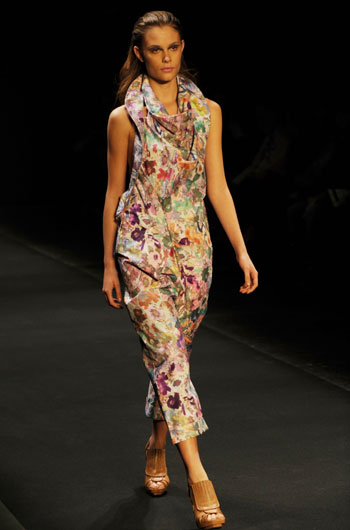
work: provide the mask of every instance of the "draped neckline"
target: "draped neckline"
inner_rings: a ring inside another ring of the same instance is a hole
[[[144,99],[144,103],[148,111],[155,121],[156,121],[166,129],[174,134],[178,133],[183,134],[188,127],[192,130],[193,121],[193,117],[189,91],[185,85],[183,78],[178,74],[176,78],[178,87],[177,99],[178,109],[178,113],[170,115],[164,105],[156,95],[152,88],[147,74],[144,74],[141,83],[141,89]]]

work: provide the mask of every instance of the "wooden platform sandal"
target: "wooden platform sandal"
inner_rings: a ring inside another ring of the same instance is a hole
[[[220,528],[225,524],[226,519],[220,508],[220,506],[213,484],[211,480],[205,480],[193,483],[192,484],[188,478],[188,494],[191,500],[195,518],[196,524],[199,529],[211,529]],[[215,517],[208,517],[209,514],[215,514]]]
[[[145,447],[146,464],[145,469],[145,480],[144,482],[146,490],[154,496],[158,496],[164,494],[167,490],[170,483],[170,479],[167,473],[166,458],[166,449],[150,448],[149,447],[150,440],[149,439]]]

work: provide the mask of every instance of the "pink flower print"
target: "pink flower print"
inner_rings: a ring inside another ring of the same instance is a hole
[[[174,171],[173,168],[171,168],[167,171],[166,171],[162,168],[160,168],[158,173],[157,176],[159,179],[163,181],[170,180],[172,175]]]

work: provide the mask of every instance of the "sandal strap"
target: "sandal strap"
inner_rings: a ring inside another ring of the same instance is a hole
[[[146,475],[151,476],[165,476],[167,473],[166,461],[165,456],[165,449],[152,448],[147,450],[146,464],[145,471]]]
[[[197,510],[202,511],[217,508],[220,506],[213,484],[211,480],[204,480],[190,484],[190,488],[192,489],[195,506]]]

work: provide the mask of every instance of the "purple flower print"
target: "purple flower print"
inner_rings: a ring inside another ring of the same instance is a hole
[[[132,225],[139,224],[140,221],[138,216],[137,213],[137,212],[141,212],[141,205],[137,204],[134,204],[130,209],[130,221]]]
[[[184,238],[182,238],[179,242],[179,244],[183,245],[187,245],[187,247],[190,243],[188,238],[186,237]]]
[[[170,396],[168,399],[167,404],[169,408],[178,409],[181,403],[179,393],[175,392],[174,396]]]
[[[182,349],[185,348],[185,344],[184,335],[181,333],[178,339],[176,344],[177,344],[178,347]]]
[[[194,396],[191,395],[190,397],[184,397],[184,399],[188,401],[192,406],[195,406],[196,403],[195,402]]]
[[[146,229],[144,228],[138,229],[140,228],[136,228],[131,234],[132,239],[133,239],[136,241],[140,241],[144,239],[144,234]]]
[[[151,234],[150,235],[151,239],[152,238],[155,243],[156,248],[159,248],[157,249],[161,248],[161,246],[158,240]]]
[[[165,380],[169,379],[168,378],[168,377],[165,373],[161,372],[157,377],[157,383],[159,391],[160,394],[165,395],[166,395],[168,391],[171,391],[171,388],[166,384]]]

